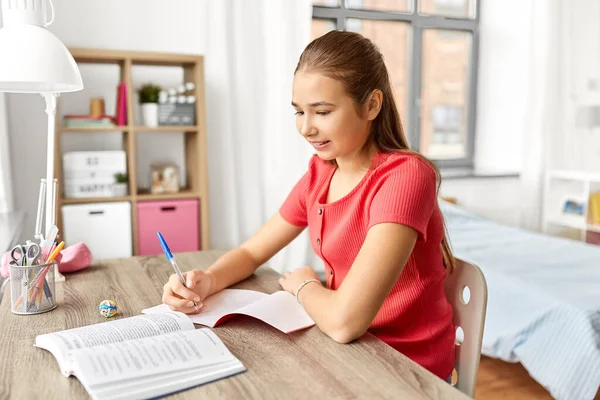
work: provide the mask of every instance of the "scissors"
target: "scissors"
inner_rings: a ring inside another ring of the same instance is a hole
[[[41,250],[39,245],[35,243],[29,242],[25,245],[17,245],[12,249],[10,254],[12,259],[13,264],[19,266],[31,266],[35,264],[38,260],[41,254]]]

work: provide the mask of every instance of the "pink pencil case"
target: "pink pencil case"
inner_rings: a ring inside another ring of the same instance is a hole
[[[92,262],[92,256],[88,247],[83,243],[77,243],[62,250],[56,258],[59,264],[58,265],[59,272],[64,273],[74,272],[88,267]],[[10,252],[6,252],[0,261],[0,275],[3,278],[9,278],[9,272]]]

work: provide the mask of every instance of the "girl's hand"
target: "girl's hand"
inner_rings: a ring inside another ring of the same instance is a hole
[[[186,284],[187,288],[183,285],[177,275],[173,274],[163,288],[163,293],[162,300],[164,304],[168,305],[171,310],[178,311],[188,314],[195,314],[201,311],[204,299],[210,295],[210,291],[214,278],[210,271],[205,272],[199,269],[196,269],[182,274]],[[196,307],[193,305],[196,301]]]
[[[305,267],[299,268],[290,272],[286,272],[279,280],[279,283],[284,290],[294,295],[295,295],[295,292],[301,283],[309,279],[315,279],[319,280],[318,276],[311,267],[307,266]]]

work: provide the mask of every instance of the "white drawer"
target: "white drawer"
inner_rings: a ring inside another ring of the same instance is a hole
[[[117,202],[113,203],[98,203],[75,205],[66,205],[62,207],[64,241],[68,246],[82,241],[89,247],[94,260],[125,257],[131,257],[132,251],[131,206],[129,202]]]

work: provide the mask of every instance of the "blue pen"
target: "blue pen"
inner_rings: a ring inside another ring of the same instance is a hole
[[[185,281],[177,264],[164,238],[160,232],[157,232],[158,237],[163,251],[167,259],[172,266],[176,274],[179,278],[183,286],[186,287]],[[194,307],[197,311],[198,309],[197,303],[194,300]]]

